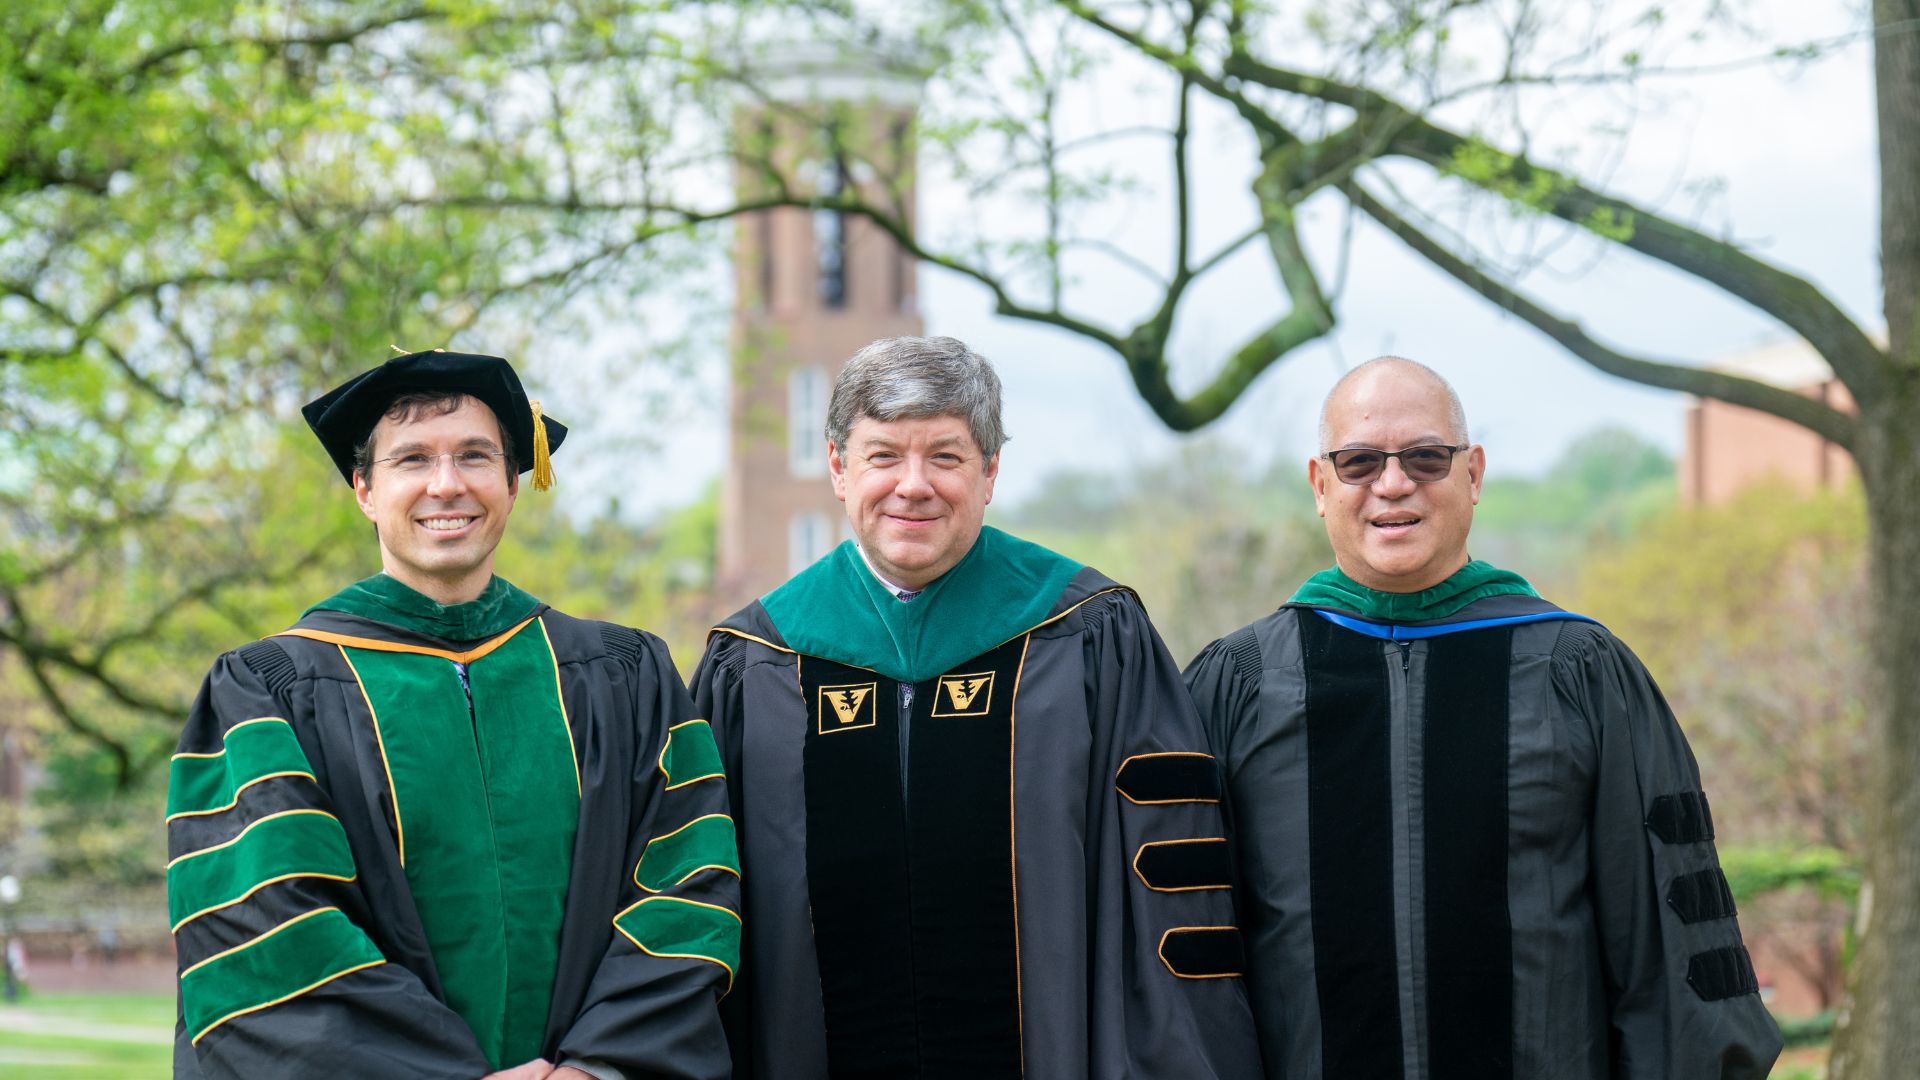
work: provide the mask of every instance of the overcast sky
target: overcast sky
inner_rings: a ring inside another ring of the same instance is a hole
[[[1877,190],[1870,52],[1862,41],[1815,65],[1757,65],[1710,75],[1650,81],[1633,95],[1631,114],[1618,93],[1591,95],[1535,124],[1536,147],[1606,163],[1608,189],[1668,213],[1687,216],[1699,183],[1724,184],[1705,216],[1763,257],[1812,279],[1869,327],[1880,327],[1876,254]],[[1353,227],[1337,331],[1272,369],[1206,434],[1252,465],[1311,454],[1318,403],[1339,372],[1389,351],[1422,360],[1452,380],[1465,402],[1474,437],[1488,447],[1491,477],[1541,471],[1573,438],[1604,424],[1624,425],[1674,453],[1680,448],[1685,397],[1604,377],[1428,266],[1364,220]],[[1180,443],[1139,403],[1116,356],[1066,332],[993,316],[989,294],[963,277],[922,268],[921,305],[928,333],[958,336],[995,361],[1005,384],[1008,429],[998,499],[1019,501],[1048,473],[1063,468],[1121,469],[1166,455]],[[1637,256],[1616,250],[1595,261],[1592,245],[1573,245],[1525,281],[1529,291],[1620,349],[1697,364],[1782,339],[1787,331],[1748,307]],[[577,379],[548,394],[580,415],[583,487],[622,491],[623,506],[645,512],[689,501],[725,467],[723,363],[699,363],[701,372],[649,420],[653,448],[600,453],[633,418],[602,410]],[[1176,378],[1187,386],[1285,306],[1268,258],[1251,246],[1191,293],[1175,331]],[[1252,167],[1238,125],[1203,115],[1194,155],[1200,234],[1224,238],[1253,223],[1246,187]],[[1789,1],[1753,4],[1753,20],[1775,41],[1815,40],[1861,25],[1844,3],[1817,12]],[[1126,270],[1083,263],[1071,303],[1117,327],[1148,294]],[[1346,218],[1339,199],[1322,195],[1304,208],[1306,244],[1325,281],[1333,279]],[[1141,199],[1110,206],[1099,234],[1150,251],[1167,226]],[[1096,89],[1071,122],[1109,126],[1127,99],[1113,84]],[[935,228],[960,199],[932,174],[922,183],[922,232]],[[1632,119],[1631,134],[1620,147],[1585,136],[1591,124]],[[1717,50],[1723,58],[1764,53],[1764,42],[1735,42]],[[697,347],[717,357],[726,344],[716,324]]]

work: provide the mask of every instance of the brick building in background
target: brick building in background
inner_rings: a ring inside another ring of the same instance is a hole
[[[917,306],[915,262],[883,230],[864,218],[827,210],[778,208],[739,217],[735,234],[736,303],[732,322],[729,462],[723,485],[714,597],[717,613],[727,613],[782,583],[849,535],[844,510],[830,489],[823,433],[829,389],[848,356],[876,338],[924,333]],[[921,79],[836,50],[794,47],[771,58],[757,98],[735,109],[736,134],[749,155],[764,154],[767,166],[823,197],[856,188],[864,200],[899,210],[911,227],[914,216],[913,127]],[[736,188],[742,201],[765,195],[767,169],[748,159],[736,167]]]
[[[1762,412],[1705,398],[1696,400],[1687,412],[1685,445],[1678,465],[1680,498],[1688,505],[1724,503],[1752,484],[1773,479],[1805,494],[1851,481],[1855,471],[1849,453],[1807,429]],[[1856,411],[1852,398],[1827,365],[1805,342],[1797,338],[1723,359],[1713,368],[1792,390],[1848,413]]]

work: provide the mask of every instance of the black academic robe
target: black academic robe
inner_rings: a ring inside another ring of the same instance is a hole
[[[741,985],[726,1003],[737,1076],[789,1080],[843,1077],[1247,1078],[1259,1075],[1219,813],[1217,770],[1174,665],[1134,595],[1089,568],[1078,570],[1036,624],[1016,627],[1011,639],[918,684],[792,650],[758,601],[717,627],[693,683],[696,704],[715,726],[740,824],[746,915]]]
[[[389,752],[409,721],[406,708],[386,708],[375,725],[368,688],[347,658],[356,649],[403,657],[475,655],[499,642],[447,641],[335,611],[314,611],[288,632],[225,654],[214,664],[182,733],[176,767],[193,767],[206,806],[169,819],[169,885],[183,989],[174,1071],[181,1077],[474,1077],[518,1061],[489,1062],[469,1024],[453,1010],[400,856],[430,839],[397,829]],[[717,1008],[737,964],[738,878],[727,824],[723,856],[676,868],[647,858],[648,844],[696,820],[723,820],[728,802],[711,747],[701,752],[690,701],[661,641],[640,631],[571,618],[540,604],[523,633],[548,638],[547,694],[558,694],[577,769],[550,778],[579,806],[553,963],[550,1005],[536,1034],[540,1055],[632,1076],[724,1078],[730,1066]],[[427,819],[426,806],[401,806],[410,827]],[[496,809],[510,819],[514,792],[497,792]],[[460,670],[481,684],[484,658]]]
[[[1241,917],[1250,944],[1250,985],[1269,1077],[1302,1080],[1349,1078],[1703,1080],[1765,1077],[1782,1044],[1762,1003],[1715,851],[1706,795],[1684,735],[1652,679],[1631,652],[1602,627],[1528,595],[1482,599],[1437,622],[1393,625],[1291,604],[1206,648],[1185,675],[1225,767]]]

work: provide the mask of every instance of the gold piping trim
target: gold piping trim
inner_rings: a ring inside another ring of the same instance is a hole
[[[691,869],[681,878],[656,890],[639,883],[637,879],[637,865],[635,885],[643,891],[656,896],[664,894],[669,890],[679,887],[698,873],[708,870],[720,870],[740,878],[740,872],[731,867],[720,864],[707,864]]]
[[[170,927],[170,933],[177,934],[180,929],[189,923],[203,916],[243,902],[262,889],[278,882],[300,878],[308,878],[349,883],[357,880],[357,874],[345,878],[336,875],[308,872],[294,872],[270,878],[258,883],[237,898],[197,911],[185,917]]]
[[[372,651],[392,652],[436,656],[458,663],[466,664],[482,658],[499,648],[530,624],[537,621],[538,616],[529,616],[526,620],[475,648],[462,652],[353,636],[297,627],[272,636],[295,636],[337,645],[368,649]]]
[[[286,719],[279,717],[257,717],[233,725],[222,733],[223,748],[219,751],[210,753],[190,752],[182,752],[172,755],[170,760],[193,759],[210,759],[224,756],[226,752],[225,742],[234,731],[254,724],[266,722],[278,722],[288,726],[291,732],[291,726]]]
[[[659,890],[649,888],[640,882],[638,876],[640,867],[653,843],[669,838],[701,821],[716,818],[721,818],[733,821],[729,814],[713,813],[694,818],[669,833],[659,835],[649,840],[637,862],[632,876],[636,886],[646,892],[657,895],[682,884],[696,874],[702,871],[712,869],[722,870],[740,877],[739,871],[731,867],[715,864],[705,865],[691,869],[681,878]],[[685,901],[691,903],[697,901]]]
[[[777,651],[793,655],[801,655],[795,650],[779,645],[760,637],[726,627],[717,626],[710,629],[709,637],[716,633],[723,633],[757,643]]]
[[[1227,972],[1203,975],[1188,975],[1175,970],[1164,954],[1164,947],[1167,940],[1173,933],[1187,931],[1222,930],[1238,930],[1233,926],[1182,926],[1169,928],[1162,936],[1156,950],[1157,954],[1171,974],[1178,978],[1189,979],[1202,979],[1243,977],[1245,972]]]
[[[670,726],[667,730],[667,738],[657,759],[656,766],[664,780],[668,781],[661,791],[673,791],[707,779],[724,778],[724,770],[695,777],[679,782],[672,782],[672,777],[664,767],[664,758],[671,745],[674,732],[681,728],[697,723],[707,725],[711,737],[713,732],[707,719],[694,719]],[[717,750],[717,737],[715,741]]]
[[[1185,803],[1197,803],[1218,804],[1220,799],[1188,799],[1140,800],[1134,798],[1119,786],[1119,777],[1129,762],[1140,759],[1170,756],[1191,756],[1202,757],[1217,761],[1216,756],[1210,753],[1183,751],[1170,751],[1139,754],[1130,756],[1124,760],[1116,770],[1115,777],[1115,790],[1130,802],[1136,805],[1165,805]]]
[[[398,861],[404,870],[405,864],[405,851],[403,817],[398,802],[398,796],[378,716],[360,674],[352,662],[343,644],[336,643],[343,659],[347,664],[368,708],[389,788],[389,794],[394,813]]]
[[[267,780],[286,777],[302,777],[312,780],[316,780],[312,773],[298,770],[287,770],[267,774],[254,778],[237,788],[232,799],[225,805],[215,808],[203,810],[183,811],[167,816],[162,823],[169,823],[182,818],[212,815],[230,810],[237,806],[240,795],[250,787]]]
[[[730,814],[718,813],[711,813],[694,818],[668,833],[657,836],[649,840],[647,847],[650,847],[652,843],[669,838],[703,820],[714,818],[724,818],[732,821]],[[646,848],[643,848],[643,859]]]
[[[213,1022],[190,1040],[191,1044],[196,1045],[200,1039],[225,1022],[253,1012],[259,1011],[280,1004],[311,991],[327,983],[359,971],[386,964],[385,958],[358,965],[328,976],[280,998],[233,1012]]]
[[[1091,594],[1059,613],[1045,619],[1022,632],[1006,639],[993,648],[998,648],[1017,638],[1031,633],[1065,618],[1080,607],[1101,596],[1116,592],[1126,592],[1134,595],[1137,601],[1137,593],[1127,586],[1117,585]]]
[[[1153,847],[1203,843],[1226,843],[1224,836],[1215,838],[1194,838],[1149,842],[1141,844],[1130,864],[1136,876],[1145,887],[1152,891],[1166,893],[1230,889],[1231,884],[1166,887],[1155,886],[1145,878],[1138,865],[1139,860],[1146,850]]]
[[[1021,1076],[1025,1077],[1023,980],[1019,928],[1017,825],[1015,771],[1017,756],[1017,717],[1018,697],[1024,664],[1031,641],[1030,633],[1023,642],[1012,695],[1008,700],[1009,708],[1009,841],[1015,952],[1016,956],[1016,1013],[1020,1051]]]
[[[561,712],[564,730],[569,741],[570,757],[575,770],[577,798],[583,796],[583,792],[577,746],[574,741],[571,725],[565,702],[563,689],[560,679],[560,666],[549,635],[541,618],[537,615],[534,621],[539,622],[542,635],[547,647],[554,671],[556,696]]]
[[[249,940],[211,955],[180,972],[179,978],[183,979],[195,970],[223,957],[248,949],[287,928],[305,920],[330,911],[338,911],[337,906],[329,905],[302,913],[272,927]]]
[[[727,990],[722,993],[721,998],[730,992],[735,976],[734,969],[718,958],[695,953],[657,953],[643,945],[620,925],[618,920],[644,904],[655,902],[675,902],[710,908],[727,913],[743,924],[741,917],[737,912],[723,906],[677,897],[645,897],[614,915],[613,927],[643,953],[660,958],[680,958],[701,960],[713,963],[723,968],[728,974]]]
[[[337,818],[328,811],[314,808],[295,808],[266,815],[249,824],[236,835],[223,842],[180,855],[166,863],[164,868],[169,870],[174,866],[187,860],[225,848],[237,843],[255,828],[268,821],[296,815],[313,814],[323,816],[339,823]]]

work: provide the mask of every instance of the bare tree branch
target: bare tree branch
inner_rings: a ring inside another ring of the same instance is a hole
[[[1350,152],[1358,146],[1379,147],[1379,153],[1410,157],[1498,194],[1540,193],[1540,207],[1557,218],[1594,231],[1738,296],[1801,335],[1822,355],[1858,401],[1878,396],[1889,368],[1886,354],[1830,298],[1808,281],[1764,262],[1736,247],[1618,198],[1597,192],[1558,172],[1534,165],[1521,156],[1509,156],[1491,174],[1457,170],[1460,156],[1479,148],[1474,140],[1431,123],[1424,116],[1373,90],[1261,62],[1238,45],[1228,53],[1217,76],[1207,72],[1190,56],[1119,25],[1079,0],[1062,0],[1071,12],[1233,105],[1260,132],[1274,138],[1293,138],[1293,134],[1239,89],[1238,84],[1252,84],[1348,108],[1356,114],[1354,126],[1323,141],[1322,147],[1348,151],[1348,170],[1369,156]],[[1336,171],[1318,168],[1315,177],[1337,177]]]
[[[1770,413],[1806,427],[1835,444],[1851,450],[1856,437],[1857,421],[1815,400],[1769,384],[1713,370],[1629,356],[1596,341],[1576,323],[1556,315],[1455,253],[1427,235],[1355,182],[1346,189],[1352,203],[1427,260],[1498,307],[1519,317],[1577,356],[1605,373],[1648,385],[1687,392]]]
[[[136,772],[132,754],[128,746],[81,718],[66,700],[43,667],[42,661],[34,656],[23,654],[25,665],[42,699],[57,718],[69,729],[106,750],[114,760],[116,773],[115,785],[118,790],[125,790],[132,785]]]
[[[1808,281],[1766,263],[1738,248],[1628,202],[1590,189],[1570,177],[1511,155],[1492,176],[1454,171],[1460,155],[1475,148],[1473,139],[1442,128],[1374,91],[1268,65],[1240,52],[1227,58],[1225,70],[1229,76],[1355,109],[1368,126],[1382,125],[1391,132],[1386,152],[1412,157],[1496,193],[1541,192],[1541,208],[1562,220],[1591,229],[1598,223],[1619,230],[1611,239],[1721,288],[1788,326],[1812,344],[1860,401],[1877,395],[1885,378],[1886,354],[1824,293]]]

